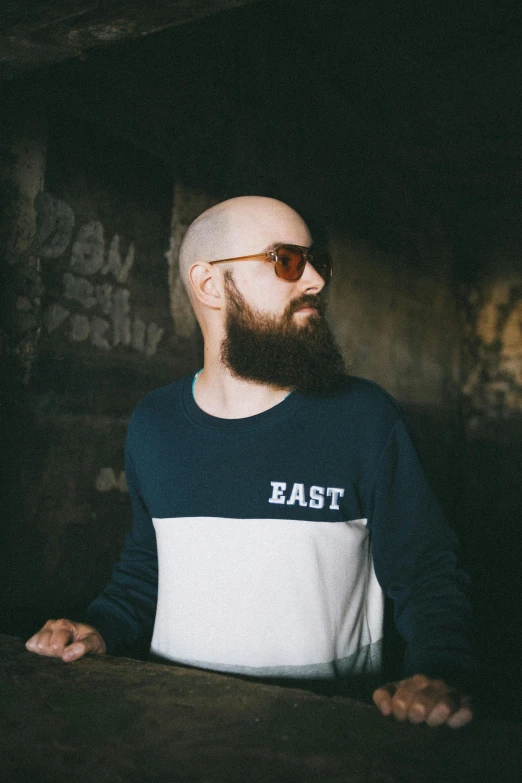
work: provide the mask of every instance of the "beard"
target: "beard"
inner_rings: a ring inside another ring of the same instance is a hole
[[[284,389],[291,389],[301,393],[319,396],[332,394],[343,385],[347,377],[343,357],[325,318],[325,301],[321,295],[305,294],[289,303],[282,316],[264,314],[251,308],[237,288],[231,274],[227,271],[225,278],[227,305],[226,335],[221,346],[221,359],[235,376],[250,381]],[[318,314],[308,316],[303,324],[296,323],[293,314],[304,306],[317,308]]]

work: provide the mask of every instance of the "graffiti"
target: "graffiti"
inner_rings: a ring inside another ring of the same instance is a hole
[[[52,332],[60,326],[69,316],[70,312],[58,303],[52,303],[46,310],[43,317],[44,325],[49,333]]]
[[[35,240],[38,250],[38,254],[41,258],[54,259],[62,255],[66,250],[70,242],[75,223],[75,218],[72,208],[65,202],[55,198],[47,192],[41,192],[36,196],[34,204],[37,217],[37,230]]]
[[[130,244],[125,261],[121,263],[120,246],[120,240],[119,235],[115,234],[111,242],[108,255],[108,260],[102,271],[104,275],[111,271],[117,282],[122,283],[127,282],[128,275],[134,263],[135,253],[135,248],[133,243]]]
[[[129,302],[130,296],[129,290],[117,287],[114,292],[113,303],[113,346],[121,344],[128,346],[131,342],[132,337],[131,332],[130,306]]]
[[[97,273],[103,267],[105,246],[103,225],[98,221],[91,221],[81,226],[72,247],[70,265],[73,270],[79,274],[92,275]]]
[[[77,277],[69,273],[65,273],[63,277],[64,289],[64,297],[75,300],[81,304],[86,309],[93,307],[96,303],[96,299],[93,295],[94,291],[93,285],[85,278]]]
[[[111,346],[106,336],[110,328],[110,323],[105,319],[95,315],[90,322],[90,336],[92,344],[98,347],[106,350],[110,350]]]
[[[117,474],[112,467],[103,467],[96,478],[95,485],[96,490],[103,493],[116,489],[123,493],[128,491],[125,474],[123,470]]]
[[[166,330],[152,322],[147,323],[132,313],[130,290],[126,287],[135,259],[135,244],[130,243],[123,258],[120,235],[114,234],[106,251],[105,229],[100,221],[92,220],[79,227],[73,240],[75,218],[72,209],[64,202],[46,193],[41,193],[37,200],[38,218],[37,244],[40,255],[46,258],[57,258],[62,255],[72,241],[69,271],[63,274],[63,302],[54,301],[47,308],[43,316],[44,325],[49,335],[67,324],[69,329],[69,340],[73,343],[89,341],[95,347],[105,351],[121,346],[130,347],[148,357],[153,357]],[[76,312],[79,305],[82,312]]]
[[[85,315],[76,313],[71,316],[71,328],[70,337],[71,341],[81,342],[88,338],[90,329],[89,319]]]

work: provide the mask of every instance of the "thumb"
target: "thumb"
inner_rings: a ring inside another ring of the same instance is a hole
[[[64,650],[62,656],[62,660],[68,662],[76,660],[87,654],[102,654],[106,652],[106,647],[104,641],[98,632],[89,629],[87,633],[77,636],[72,644],[68,645]]]

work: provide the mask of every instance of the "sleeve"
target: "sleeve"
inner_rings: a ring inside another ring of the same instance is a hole
[[[470,577],[457,565],[458,543],[426,479],[419,457],[402,418],[393,427],[368,486],[369,522],[372,539],[372,548],[376,574],[383,591],[393,600],[395,624],[406,644],[405,663],[405,677],[418,673],[443,679],[456,687],[472,689],[477,666],[468,642],[471,608],[466,593]]]
[[[133,527],[126,537],[121,555],[113,570],[110,581],[104,591],[87,608],[82,620],[94,626],[101,634],[106,644],[107,652],[111,653],[138,640],[142,636],[152,633],[156,609],[158,572],[156,539],[154,527],[140,490],[138,477],[126,443],[125,454],[126,478],[133,509]]]

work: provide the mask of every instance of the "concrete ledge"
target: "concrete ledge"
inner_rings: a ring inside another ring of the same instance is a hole
[[[106,656],[83,659],[71,665],[29,653],[20,639],[0,635],[0,750],[2,782],[59,780],[133,783],[153,781],[208,783],[263,783],[270,781],[327,781],[333,783],[407,783],[419,781],[513,783],[522,768],[522,725],[480,720],[460,731],[413,726],[382,717],[372,706],[344,697],[326,697],[305,691],[251,682],[206,672]]]

